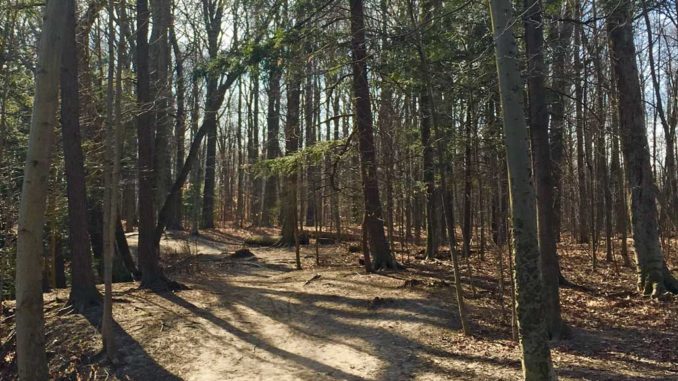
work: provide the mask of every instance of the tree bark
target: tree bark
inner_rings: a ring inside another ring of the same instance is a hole
[[[638,289],[644,294],[659,298],[666,291],[678,293],[678,282],[666,267],[659,240],[659,231],[656,206],[656,188],[651,173],[650,155],[648,145],[638,68],[636,62],[636,52],[633,36],[631,11],[633,6],[629,0],[606,0],[604,4],[607,14],[606,22],[617,92],[619,98],[618,109],[620,120],[620,132],[627,178],[631,193],[632,226],[638,271]]]
[[[137,18],[136,64],[137,76],[137,102],[140,110],[137,119],[138,148],[139,216],[139,232],[138,255],[140,269],[142,273],[141,287],[160,289],[164,288],[164,277],[159,262],[159,253],[153,237],[155,225],[154,184],[154,112],[150,109],[151,97],[148,34],[149,17],[148,0],[137,0],[136,6]]]
[[[292,62],[290,66],[289,82],[287,88],[287,119],[285,125],[285,156],[293,155],[298,150],[300,141],[300,127],[299,129],[300,113],[301,73],[299,73],[298,62]],[[285,183],[282,197],[283,201],[281,214],[282,220],[281,238],[279,242],[280,246],[289,246],[296,245],[297,237],[298,222],[297,177],[298,179],[297,167],[285,175]]]
[[[170,25],[170,38],[175,58],[176,84],[176,123],[175,127],[176,137],[176,161],[175,174],[180,173],[185,159],[185,148],[184,144],[186,129],[186,121],[185,98],[186,87],[184,73],[184,59],[177,40],[173,25]],[[183,209],[183,187],[177,190],[177,193],[173,200],[167,224],[169,228],[178,230],[182,229]]]
[[[216,164],[217,126],[217,114],[223,100],[219,95],[218,75],[210,70],[207,75],[207,86],[204,123],[207,127],[207,140],[202,212],[202,222],[201,224],[203,228],[210,228],[214,227],[214,208]],[[219,55],[218,44],[219,36],[221,32],[221,22],[223,14],[224,3],[210,0],[203,0],[202,2],[208,41],[208,51],[210,59],[215,60]]]
[[[280,124],[279,110],[280,96],[280,90],[281,70],[277,58],[269,63],[268,88],[267,123],[266,158],[270,160],[279,157],[281,153],[279,144]],[[274,175],[268,177],[265,182],[261,219],[261,226],[272,226],[272,212],[275,208],[278,196],[278,177]]]
[[[169,149],[171,132],[169,113],[170,102],[169,75],[168,71],[170,55],[168,32],[171,19],[171,0],[150,0],[152,19],[149,46],[150,53],[149,57],[150,73],[150,83],[153,100],[153,110],[155,114],[155,127],[154,146],[163,148],[153,150],[155,191],[154,199],[156,210],[160,208],[165,200],[166,195],[171,185],[171,150]]]
[[[353,90],[355,101],[356,127],[359,140],[361,175],[363,186],[364,206],[365,210],[364,225],[367,230],[374,269],[397,269],[399,266],[391,252],[384,233],[384,225],[378,185],[377,167],[369,89],[366,66],[367,55],[365,43],[365,32],[363,4],[362,0],[349,0],[351,13],[351,40],[353,83]]]
[[[43,236],[51,153],[54,137],[58,99],[59,79],[65,22],[67,18],[69,5],[64,1],[51,1],[46,4],[43,16],[43,29],[38,46],[35,79],[35,90],[19,211],[16,269],[16,341],[17,363],[19,379],[40,381],[49,379],[45,349],[44,320],[42,288],[42,272],[36,270],[42,268]]]
[[[61,74],[61,123],[65,169],[67,188],[69,227],[69,245],[71,253],[71,289],[69,297],[69,304],[73,305],[76,310],[83,311],[87,306],[100,304],[101,296],[96,288],[94,276],[92,269],[92,258],[89,235],[87,229],[87,203],[84,160],[81,143],[80,125],[78,69],[75,29],[76,22],[75,13],[75,0],[67,0],[68,13],[66,17],[66,27],[64,35]]]
[[[570,50],[570,44],[574,27],[571,22],[553,22],[551,32],[555,37],[553,44],[553,61],[551,67],[553,79],[552,84],[552,92],[550,136],[550,142],[553,184],[554,188],[553,207],[554,211],[553,230],[557,240],[560,241],[560,234],[562,223],[562,203],[564,192],[564,188],[562,183],[564,160],[565,106],[565,97],[570,94],[571,83],[567,79],[566,58]],[[565,19],[571,17],[571,6],[568,2],[562,15]]]
[[[553,210],[554,202],[552,168],[548,130],[549,118],[546,100],[544,52],[543,41],[543,13],[540,0],[525,0],[524,4],[525,8],[524,17],[528,75],[529,120],[530,124],[538,206],[538,232],[539,248],[541,256],[541,268],[544,290],[544,312],[548,333],[552,339],[559,339],[564,330],[560,309],[559,286],[559,277],[560,271],[556,246],[556,235],[554,231],[555,221]]]
[[[529,151],[527,131],[524,115],[522,84],[518,62],[516,41],[511,29],[516,20],[512,14],[512,5],[510,0],[490,0],[490,6],[495,42],[495,48],[501,101],[504,117],[504,141],[506,149],[511,191],[511,208],[515,258],[515,283],[516,307],[520,342],[522,353],[522,364],[524,379],[528,381],[537,380],[556,380],[551,360],[547,339],[546,325],[542,313],[543,288],[539,263],[539,251],[537,235],[536,200],[531,178]]]
[[[579,219],[577,235],[577,239],[579,243],[588,243],[589,239],[588,235],[587,204],[588,196],[585,172],[586,166],[585,162],[584,141],[584,126],[583,106],[584,100],[583,96],[584,92],[581,84],[582,80],[582,60],[580,50],[583,31],[581,25],[576,25],[575,35],[574,68],[575,72],[576,132],[576,152],[578,191],[579,198],[578,202],[579,210],[578,208]],[[581,20],[581,7],[577,1],[575,8],[576,18]]]

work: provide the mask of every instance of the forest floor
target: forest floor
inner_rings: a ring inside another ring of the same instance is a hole
[[[348,243],[318,246],[320,264],[316,266],[315,245],[301,246],[302,270],[295,270],[294,248],[249,247],[255,258],[237,258],[231,255],[251,234],[273,234],[273,231],[222,229],[206,232],[198,240],[179,233],[167,235],[162,242],[167,275],[189,286],[189,290],[158,294],[139,289],[135,283],[114,284],[114,313],[119,360],[116,364],[104,362],[100,353],[101,343],[97,330],[100,309],[86,316],[62,310],[67,290],[46,294],[46,330],[50,370],[55,379],[185,380],[520,380],[520,350],[512,339],[510,297],[501,298],[497,278],[499,265],[497,253],[487,252],[483,261],[475,254],[470,261],[475,292],[470,288],[468,276],[463,276],[473,336],[462,335],[452,285],[450,260],[418,260],[414,246],[410,255],[400,252],[397,259],[406,265],[407,270],[367,275],[358,263],[359,253],[349,253]],[[678,380],[678,299],[656,302],[636,295],[634,271],[600,260],[597,270],[591,270],[590,257],[584,246],[568,244],[560,248],[564,276],[583,288],[561,290],[563,315],[571,330],[571,337],[552,344],[552,357],[561,380]],[[3,339],[0,379],[12,379],[15,353]],[[507,260],[504,271],[506,296],[511,293]],[[4,320],[3,338],[13,322],[11,316]],[[12,312],[12,303],[7,303],[5,311]],[[131,246],[136,244],[134,235],[129,236]]]

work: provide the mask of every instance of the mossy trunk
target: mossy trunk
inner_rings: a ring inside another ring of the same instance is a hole
[[[531,174],[527,128],[523,111],[523,86],[519,68],[516,41],[511,29],[516,21],[512,13],[512,5],[510,0],[491,0],[490,5],[495,41],[497,67],[504,121],[504,135],[510,184],[511,209],[515,258],[515,283],[516,305],[520,345],[522,352],[522,367],[525,380],[555,380],[556,377],[552,366],[543,311],[543,286],[540,265],[540,255],[537,236],[536,200]]]

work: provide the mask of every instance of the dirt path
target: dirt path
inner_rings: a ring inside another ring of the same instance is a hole
[[[293,271],[294,255],[292,249],[252,248],[257,260],[233,259],[228,254],[241,247],[229,239],[224,243],[204,240],[193,243],[191,273],[173,275],[192,289],[178,293],[158,295],[134,290],[121,297],[131,302],[116,304],[115,315],[122,328],[146,351],[145,356],[131,351],[119,373],[133,379],[157,378],[158,369],[186,380],[509,380],[520,379],[519,350],[502,326],[497,307],[485,305],[480,299],[471,301],[471,314],[477,338],[464,338],[460,333],[451,287],[443,280],[449,273],[417,267],[396,274],[364,275],[357,263],[356,254],[349,254],[344,246],[321,247],[320,256],[323,266],[315,267],[314,247],[305,247],[302,252],[305,271]],[[599,379],[603,380],[678,379],[675,356],[665,359],[651,354],[651,348],[633,349],[634,331],[609,329],[600,331],[574,327],[572,339],[560,343],[552,352],[562,380]],[[165,242],[167,252],[187,244],[169,240]],[[135,363],[139,358],[155,364],[151,366]],[[482,296],[483,278],[479,273],[477,281]],[[676,335],[668,335],[666,341],[675,343]]]
[[[140,291],[126,292],[121,297],[130,302],[116,304],[115,317],[121,326],[148,351],[147,355],[168,371],[185,380],[349,380],[378,379],[387,380],[410,379],[417,375],[419,379],[445,379],[451,370],[435,364],[436,359],[441,361],[450,354],[423,341],[422,337],[448,335],[458,329],[450,303],[430,303],[429,296],[417,291],[402,288],[403,278],[377,275],[361,275],[359,267],[332,269],[293,271],[293,251],[281,249],[252,249],[258,260],[234,259],[216,252],[231,252],[237,247],[225,244],[199,248],[194,273],[177,277],[192,289],[173,294],[156,295]],[[121,372],[135,379],[146,376],[137,372],[150,370],[135,362],[139,353],[129,353]],[[331,255],[332,249],[323,249],[323,256]],[[316,274],[321,275],[307,284]]]
[[[168,263],[169,275],[191,287],[186,291],[158,294],[138,289],[136,283],[114,285],[114,315],[121,363],[114,367],[103,366],[96,354],[101,344],[96,330],[99,314],[95,310],[89,320],[78,314],[58,315],[60,303],[53,303],[54,294],[48,294],[47,311],[48,353],[53,374],[66,375],[80,374],[82,379],[157,380],[419,380],[520,380],[519,347],[511,339],[507,299],[502,310],[491,258],[475,268],[476,298],[466,288],[474,337],[460,335],[448,262],[409,261],[407,271],[366,276],[357,262],[358,254],[349,254],[346,245],[320,246],[320,266],[315,266],[314,246],[302,248],[303,271],[294,270],[294,251],[285,249],[250,248],[257,258],[235,259],[230,254],[242,247],[237,236],[218,235],[193,241],[170,235],[163,240],[163,258],[171,258],[175,265]],[[572,322],[573,336],[555,345],[551,353],[561,380],[678,380],[678,308],[675,300],[658,305],[636,296],[629,287],[617,289],[607,284],[606,292],[589,293],[565,289],[562,293],[566,321]],[[610,274],[573,272],[588,258],[574,255],[567,258],[566,275],[578,283],[602,284],[611,279],[623,284],[632,284],[633,272]],[[130,244],[135,245],[135,237],[130,235]]]

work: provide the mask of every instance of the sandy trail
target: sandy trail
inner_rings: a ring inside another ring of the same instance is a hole
[[[114,368],[93,366],[99,373],[89,379],[151,380],[380,380],[520,380],[519,345],[510,339],[510,316],[498,301],[498,288],[490,261],[474,275],[477,298],[465,287],[473,337],[461,335],[450,279],[450,262],[409,261],[407,271],[366,276],[356,260],[360,254],[349,254],[346,245],[320,246],[320,266],[315,266],[314,246],[302,247],[303,271],[294,270],[294,250],[275,248],[251,248],[257,259],[234,259],[229,254],[242,247],[237,235],[207,235],[197,240],[187,240],[185,235],[166,236],[161,244],[169,276],[189,286],[190,290],[158,294],[139,289],[135,283],[114,284],[114,316],[118,325],[116,331],[121,363]],[[623,296],[632,289],[616,296],[563,289],[566,319],[573,323],[573,337],[553,346],[552,355],[560,380],[678,380],[678,354],[670,349],[678,344],[675,302],[662,305],[649,303],[641,298]],[[100,312],[93,311],[89,321],[77,314],[56,315],[60,303],[48,302],[47,331],[50,362],[64,374],[72,374],[62,365],[71,363],[88,373],[89,364],[99,364],[94,354],[102,347],[96,329]],[[578,282],[591,277],[586,273],[569,272]],[[588,258],[568,257],[568,266]],[[633,272],[629,272],[623,281],[632,284]],[[136,235],[129,236],[130,246],[136,246]]]
[[[291,250],[259,248],[251,250],[258,256],[256,260],[234,259],[223,253],[235,250],[237,245],[198,242],[194,273],[176,277],[190,286],[190,290],[160,295],[139,291],[124,294],[129,303],[117,303],[114,317],[134,340],[148,350],[148,359],[180,378],[190,380],[316,380],[410,379],[420,372],[421,379],[445,379],[442,374],[437,377],[432,362],[437,357],[444,358],[448,354],[419,340],[423,333],[431,331],[455,333],[457,326],[451,304],[431,304],[426,294],[401,288],[403,281],[397,277],[359,274],[359,267],[350,268],[292,271],[294,254]],[[124,360],[127,365],[119,371],[135,379],[142,376],[138,371],[149,372],[149,367],[138,364],[138,353],[130,353]],[[306,284],[317,273],[321,277]],[[311,256],[309,248],[304,250],[304,256]],[[325,255],[330,255],[329,250],[323,249]]]

